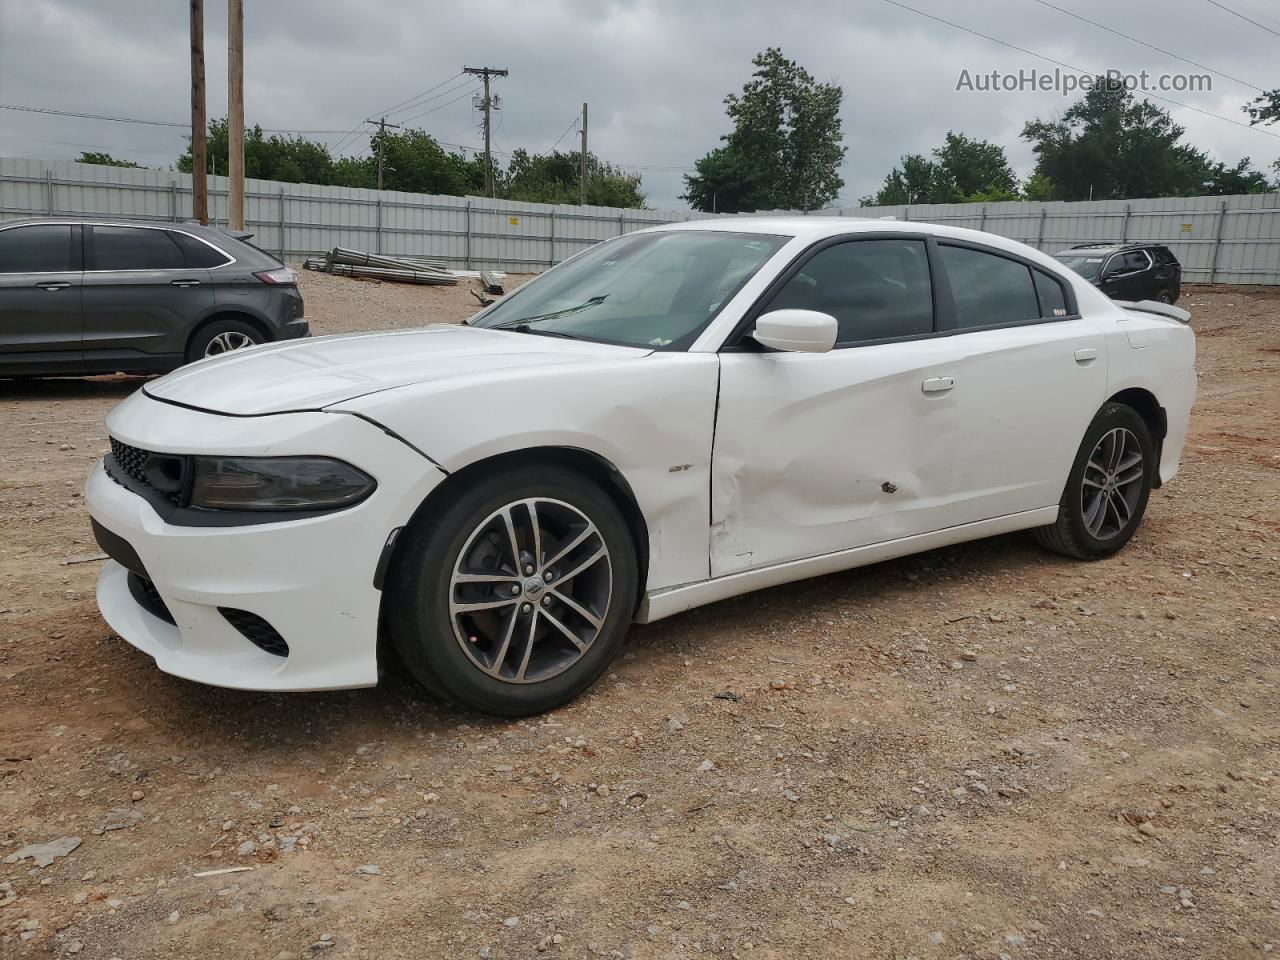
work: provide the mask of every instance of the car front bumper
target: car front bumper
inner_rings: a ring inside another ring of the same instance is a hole
[[[358,417],[315,412],[244,418],[204,413],[153,400],[138,393],[115,409],[107,420],[111,436],[142,449],[178,454],[337,455],[375,476],[379,487],[359,505],[330,513],[244,526],[182,526],[165,522],[147,500],[111,479],[101,461],[93,467],[85,487],[86,504],[110,555],[98,582],[97,599],[103,618],[123,638],[155,660],[160,670],[201,683],[251,690],[302,691],[369,686],[377,682],[377,635],[381,592],[374,585],[374,573],[390,533],[404,524],[444,475],[416,451]],[[269,652],[234,625],[224,611],[246,611],[270,625],[289,648],[285,657]],[[126,566],[145,575],[160,603],[145,603]]]

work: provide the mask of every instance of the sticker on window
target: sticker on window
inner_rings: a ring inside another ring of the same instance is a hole
[[[1068,315],[1066,308],[1056,307],[1053,310],[1053,315],[1056,317],[1063,317]]]

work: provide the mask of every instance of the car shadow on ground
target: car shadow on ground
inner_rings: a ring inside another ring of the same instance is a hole
[[[423,691],[406,673],[391,650],[381,653],[382,677],[377,687],[344,691],[278,694],[238,691],[204,686],[160,673],[149,658],[116,639],[130,659],[129,678],[134,704],[169,737],[246,752],[259,762],[285,758],[281,751],[303,745],[310,751],[320,751],[331,745],[387,739],[400,729],[415,737],[445,735],[463,725],[480,735],[495,735],[511,722],[453,706]],[[624,651],[632,655],[610,673],[637,670],[652,678],[694,651],[702,659],[738,653],[744,635],[776,632],[789,637],[800,622],[812,624],[818,614],[828,621],[854,614],[848,626],[855,626],[869,607],[887,602],[934,602],[956,579],[996,578],[1009,569],[1073,563],[1036,548],[1025,534],[1012,534],[945,548],[765,590],[719,602],[645,626],[633,626]],[[582,700],[608,700],[613,685],[607,674]],[[958,622],[978,614],[968,606],[943,615],[943,621]],[[814,636],[826,633],[823,627],[814,623]],[[785,640],[779,640],[779,654],[785,654]]]
[[[0,379],[0,401],[52,401],[96,399],[122,399],[143,386],[151,377],[114,374],[94,377],[72,378],[32,378]]]

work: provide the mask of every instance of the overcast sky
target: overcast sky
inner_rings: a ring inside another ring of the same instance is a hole
[[[1002,143],[1020,176],[1030,173],[1034,157],[1018,135],[1026,118],[1060,113],[1071,101],[1051,92],[956,92],[960,72],[1054,70],[1052,64],[880,0],[682,0],[476,0],[448,3],[393,0],[246,0],[246,119],[263,127],[331,131],[312,135],[338,146],[358,123],[434,87],[428,98],[388,116],[421,127],[442,141],[476,147],[482,143],[466,77],[451,78],[467,65],[506,67],[511,75],[496,85],[504,106],[495,123],[495,149],[548,150],[589,100],[591,150],[640,174],[651,206],[683,208],[681,175],[727,131],[722,98],[748,80],[752,55],[776,45],[820,79],[844,87],[845,185],[840,194],[848,204],[876,188],[900,154],[929,151],[950,129]],[[177,0],[0,0],[0,103],[181,123],[189,118],[187,4]],[[1228,163],[1247,155],[1267,168],[1280,156],[1280,126],[1249,130],[1241,107],[1262,88],[1280,87],[1280,8],[1271,0],[1220,0],[1259,27],[1204,0],[1053,0],[1054,5],[1235,78],[1213,75],[1210,92],[1168,93],[1171,98],[1245,126],[1167,104],[1191,142]],[[1088,71],[1179,73],[1204,71],[1031,0],[902,0],[910,7]],[[74,159],[84,149],[101,150],[151,166],[169,167],[184,148],[182,129],[0,111],[0,155]],[[205,0],[209,116],[226,114],[226,0]],[[367,151],[367,135],[357,135],[342,152]],[[572,131],[560,147],[577,146]]]

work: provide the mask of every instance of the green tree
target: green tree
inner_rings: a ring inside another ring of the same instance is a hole
[[[987,141],[948,131],[943,145],[932,151],[932,161],[920,155],[905,155],[887,176],[879,192],[863,200],[866,205],[899,205],[913,203],[988,202],[1018,199],[1018,182],[1002,147]]]
[[[288,137],[277,135],[265,136],[259,125],[246,129],[244,138],[245,176],[249,178],[295,183],[329,184],[333,182],[333,159],[325,145],[299,136]],[[216,119],[210,122],[207,133],[207,172],[226,175],[229,168],[229,140],[227,120]],[[193,164],[189,141],[186,151],[177,161],[177,168],[183,172],[191,172]]]
[[[803,67],[785,58],[778,48],[770,48],[753,58],[754,73],[740,93],[725,96],[726,113],[735,129],[721,138],[723,143],[695,163],[696,172],[685,176],[686,192],[683,197],[697,210],[731,212],[773,209],[817,209],[834,200],[844,182],[837,171],[845,156],[839,112],[844,92],[838,85],[818,83]]]
[[[141,168],[141,164],[114,157],[110,153],[86,151],[76,158],[76,162],[90,164],[103,165],[126,168]]]
[[[579,203],[580,195],[580,179],[581,157],[579,153],[554,151],[547,154],[532,154],[518,147],[513,153],[507,169],[500,179],[499,192],[506,199],[559,204]],[[640,178],[601,160],[589,152],[587,156],[588,175],[586,200],[587,204],[626,208],[643,208],[646,197],[640,189]]]
[[[1277,185],[1272,184],[1264,173],[1253,168],[1249,157],[1245,157],[1232,167],[1220,162],[1211,166],[1204,185],[1203,193],[1207,195],[1231,195],[1265,193],[1277,189]]]
[[[1251,124],[1269,124],[1280,120],[1280,87],[1263,93],[1248,104],[1242,109],[1250,116]]]
[[[1185,131],[1163,110],[1149,102],[1136,100],[1121,84],[1099,76],[1084,97],[1072,105],[1058,121],[1034,119],[1025,125],[1021,137],[1031,143],[1037,158],[1035,172],[1052,182],[1055,200],[1113,199],[1195,195],[1203,192],[1212,175],[1212,166],[1206,154],[1181,141]]]
[[[1022,198],[1029,201],[1049,201],[1054,199],[1055,188],[1051,179],[1043,173],[1035,173],[1028,179],[1023,188]]]

